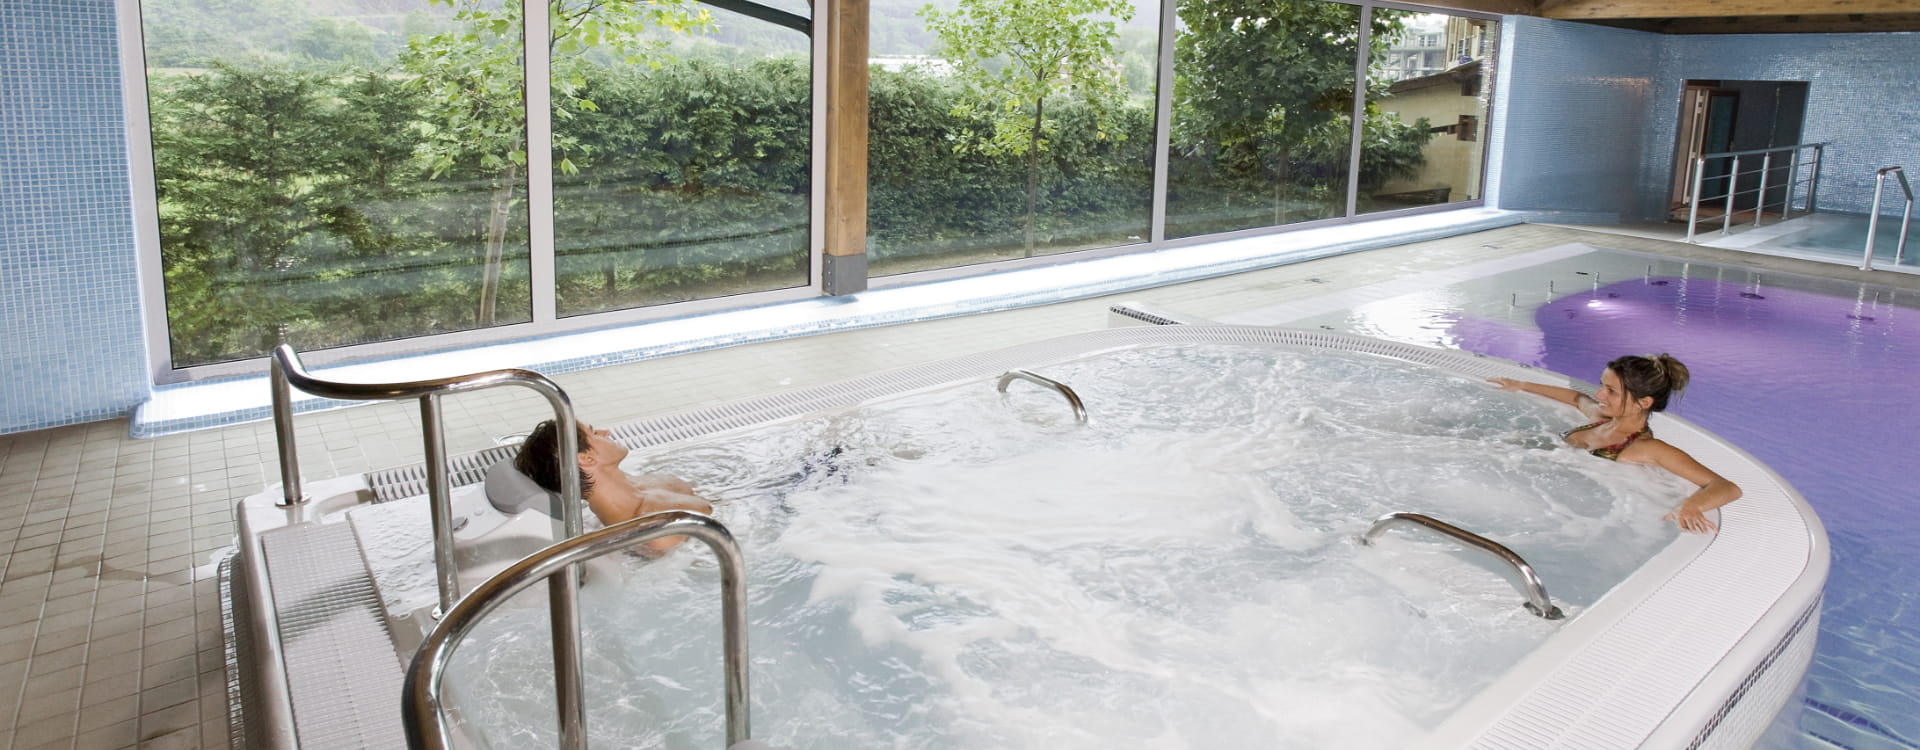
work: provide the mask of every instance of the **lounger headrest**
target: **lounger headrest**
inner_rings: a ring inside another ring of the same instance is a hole
[[[538,510],[556,518],[560,517],[559,495],[541,487],[514,466],[512,457],[508,457],[495,462],[486,471],[484,482],[485,493],[490,503],[500,512],[511,515],[527,510]]]

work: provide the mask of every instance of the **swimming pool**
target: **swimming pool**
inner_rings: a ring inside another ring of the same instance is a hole
[[[1920,748],[1920,612],[1911,608],[1920,574],[1920,511],[1911,477],[1920,405],[1911,395],[1912,377],[1920,371],[1920,294],[1883,287],[1697,263],[1598,248],[1575,249],[1545,262],[1302,317],[1274,314],[1260,321],[1343,331],[1496,355],[1591,381],[1610,358],[1627,353],[1671,352],[1693,368],[1694,384],[1670,409],[1739,444],[1787,478],[1817,510],[1832,539],[1833,567],[1803,709],[1791,721],[1798,741],[1823,747]]]
[[[1865,214],[1817,213],[1719,238],[1706,235],[1701,243],[1709,246],[1744,250],[1774,255],[1858,266],[1863,259],[1869,227],[1874,230],[1874,269],[1920,273],[1920,245],[1914,238],[1915,230],[1909,229],[1905,253],[1900,252],[1901,218],[1898,214],[1882,216],[1877,225]]]

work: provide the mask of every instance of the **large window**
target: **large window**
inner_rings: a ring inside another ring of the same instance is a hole
[[[434,334],[481,341],[818,293],[815,217],[848,218],[816,200],[818,128],[867,128],[866,271],[875,277],[1035,259],[1087,250],[1151,248],[1213,236],[1480,200],[1497,20],[1468,13],[1424,13],[1362,0],[870,0],[868,118],[839,119],[817,112],[827,51],[848,49],[816,32],[810,0],[121,0],[139,5],[155,186],[145,271],[166,326],[152,341],[182,378],[246,371],[249,365],[206,366],[260,357],[283,337],[304,351],[357,345],[341,358],[438,345],[381,343]]]
[[[1149,234],[1152,191],[1157,4],[1120,0],[961,0],[931,4],[923,0],[872,0],[868,253],[872,275],[886,275],[1145,242]]]
[[[282,334],[300,348],[320,348],[529,321],[530,311],[523,90],[515,69],[519,45],[508,35],[476,32],[450,9],[420,6],[403,13],[348,13],[353,4],[261,0],[255,3],[200,0],[155,0],[142,6],[168,339],[175,368],[263,355]],[[517,3],[493,12],[517,28]]]
[[[1182,237],[1345,216],[1356,62],[1360,39],[1360,6],[1314,0],[1180,0],[1167,202],[1167,237]]]
[[[313,0],[146,0],[141,4],[167,346],[174,369],[261,356],[283,337],[304,351],[554,319],[572,315],[808,285],[811,74],[808,9],[766,7],[757,19],[684,1],[550,0],[545,19],[523,17],[521,0],[395,0],[372,3]],[[544,85],[528,91],[527,24],[545,20]],[[551,216],[552,243],[538,232],[533,216]],[[535,142],[551,145],[551,159],[529,159]],[[528,101],[548,103],[542,117],[529,120]]]
[[[603,39],[595,46],[562,37],[555,45],[553,113],[556,169],[554,211],[558,315],[566,316],[807,285],[809,278],[809,202],[811,159],[810,41],[805,32],[715,8],[703,15],[672,17],[642,25],[632,39]],[[555,19],[555,36],[573,26],[569,19]],[[685,34],[669,29],[674,23],[686,24]]]

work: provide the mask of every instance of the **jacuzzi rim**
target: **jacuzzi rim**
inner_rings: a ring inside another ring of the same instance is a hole
[[[1721,523],[1733,526],[1713,536],[1683,535],[1458,710],[1421,743],[1431,747],[1544,748],[1591,731],[1607,737],[1638,736],[1643,747],[1696,747],[1703,743],[1776,652],[1816,610],[1830,564],[1825,531],[1803,497],[1778,474],[1739,447],[1682,418],[1659,412],[1653,419],[1663,438],[1720,467],[1730,460],[1749,470],[1734,472],[1747,496],[1719,512]],[[788,391],[763,395],[641,419],[612,429],[613,438],[636,450],[952,385],[1022,367],[1044,371],[1045,366],[1124,349],[1164,345],[1223,343],[1350,351],[1417,363],[1472,377],[1515,377],[1594,391],[1593,384],[1532,366],[1476,353],[1419,346],[1341,332],[1243,325],[1186,325],[1118,328],[1086,332]],[[1623,709],[1638,701],[1565,695],[1552,706],[1494,705],[1502,697],[1524,697],[1568,672],[1582,671],[1577,655],[1647,608],[1650,601],[1759,524],[1752,511],[1763,502],[1777,505],[1774,521],[1796,522],[1804,566],[1772,599],[1777,604],[1743,628],[1747,636],[1728,644],[1712,669],[1692,675],[1684,697],[1667,708],[1635,713]],[[1583,709],[1569,714],[1568,704]]]

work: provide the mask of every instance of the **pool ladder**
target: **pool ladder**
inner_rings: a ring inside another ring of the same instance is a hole
[[[1905,201],[1899,237],[1894,260],[1894,266],[1900,265],[1903,259],[1914,201],[1914,195],[1903,168],[1898,165],[1877,170],[1874,197],[1870,211],[1864,254],[1859,270],[1872,270],[1872,265],[1881,206],[1886,180],[1890,174],[1897,177],[1899,185],[1903,192]]]
[[[1374,539],[1394,526],[1409,526],[1426,530],[1458,542],[1467,547],[1487,552],[1514,570],[1523,583],[1516,585],[1528,599],[1524,606],[1530,612],[1547,620],[1558,620],[1564,617],[1563,612],[1551,602],[1545,587],[1537,573],[1525,560],[1508,548],[1487,538],[1425,515],[1406,512],[1394,512],[1380,517],[1357,541],[1363,545],[1371,545]]]
[[[293,389],[335,400],[372,401],[420,400],[439,601],[435,626],[416,653],[405,678],[402,712],[410,748],[440,750],[452,747],[438,692],[453,649],[473,625],[510,597],[544,579],[548,583],[560,745],[567,750],[584,750],[586,743],[578,600],[580,562],[667,536],[687,536],[702,540],[716,553],[722,568],[723,643],[726,678],[726,736],[729,750],[767,750],[767,745],[750,739],[746,646],[744,564],[737,544],[726,527],[704,515],[683,511],[652,514],[582,535],[579,473],[561,471],[563,540],[524,559],[477,586],[469,596],[461,597],[453,555],[451,494],[440,399],[447,394],[510,385],[529,388],[543,395],[554,409],[563,456],[578,453],[578,423],[568,397],[551,379],[530,370],[506,369],[431,380],[378,384],[329,381],[308,374],[294,348],[283,343],[270,356],[269,377],[283,491],[280,506],[296,513],[310,500],[302,491],[293,421]]]

